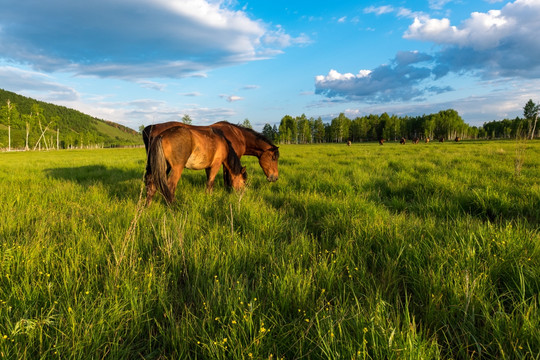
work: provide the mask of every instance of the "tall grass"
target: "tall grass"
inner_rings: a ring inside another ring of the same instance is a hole
[[[219,177],[213,194],[205,193],[205,172],[185,171],[180,181],[174,205],[168,207],[159,195],[149,208],[142,208],[141,194],[145,157],[143,149],[120,149],[0,154],[0,331],[0,359],[122,359],[133,358],[158,359],[198,358],[227,359],[404,359],[470,358],[501,359],[538,359],[540,351],[540,320],[538,295],[540,291],[540,144],[531,140],[519,177],[515,176],[514,142],[482,142],[406,145],[384,144],[281,146],[280,180],[268,184],[255,158],[243,157],[250,174],[248,189],[242,193],[226,192]]]

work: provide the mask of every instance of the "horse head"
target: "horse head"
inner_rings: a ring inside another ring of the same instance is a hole
[[[237,190],[244,188],[247,180],[247,173],[246,168],[244,165],[241,170],[240,174],[235,175],[231,173],[231,184],[234,189]]]
[[[263,152],[259,158],[259,163],[265,174],[269,182],[273,182],[277,181],[279,176],[278,171],[279,148],[276,146],[272,146]]]

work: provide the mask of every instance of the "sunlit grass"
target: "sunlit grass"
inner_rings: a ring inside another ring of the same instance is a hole
[[[515,172],[515,142],[468,142],[419,145],[379,144],[280,146],[280,180],[268,184],[254,157],[241,159],[249,172],[249,187],[242,193],[224,191],[220,174],[213,194],[205,193],[205,172],[186,171],[179,183],[175,203],[169,208],[158,194],[150,208],[143,208],[142,185],[145,157],[143,149],[9,153],[0,154],[0,332],[0,359],[71,358],[212,358],[221,359],[302,358],[392,359],[411,358],[536,358],[540,352],[540,317],[538,312],[540,285],[540,144],[528,141],[519,175]]]

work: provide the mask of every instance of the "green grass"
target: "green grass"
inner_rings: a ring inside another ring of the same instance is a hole
[[[0,358],[11,359],[282,359],[539,359],[540,347],[540,142],[527,142],[519,172],[515,168],[516,141],[417,144],[413,145],[379,144],[280,146],[280,179],[268,184],[254,157],[242,158],[249,171],[249,186],[243,194],[224,191],[220,174],[213,194],[205,193],[205,172],[185,171],[177,190],[176,203],[168,208],[159,194],[149,208],[143,208],[144,149],[115,149],[14,153],[0,153]]]

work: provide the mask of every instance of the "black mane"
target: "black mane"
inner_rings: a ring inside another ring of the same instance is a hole
[[[273,147],[275,147],[274,143],[265,136],[262,134],[250,128],[241,125],[229,123],[228,121],[219,121],[221,122],[217,122],[217,124],[222,123],[220,124],[225,124],[230,125],[249,132],[254,135],[257,139],[261,140],[267,143]]]

